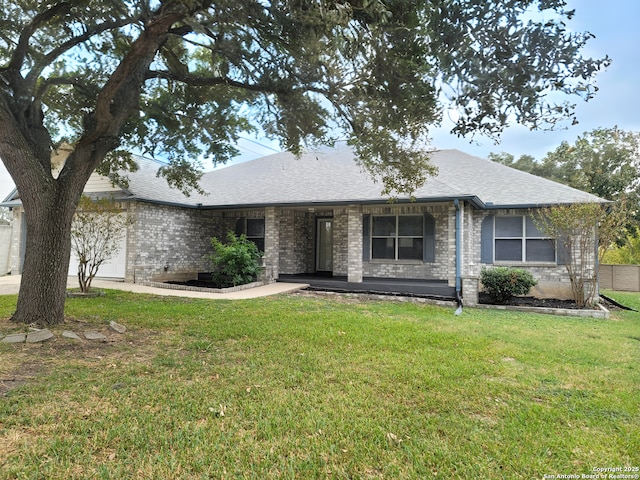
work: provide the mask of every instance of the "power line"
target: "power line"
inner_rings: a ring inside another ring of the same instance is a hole
[[[259,146],[265,149],[270,150],[276,153],[280,153],[281,150],[272,147],[259,142],[260,141],[243,136],[239,136],[239,140],[240,139],[250,142]],[[251,151],[251,150],[245,147],[240,147],[242,146],[238,145],[239,148],[242,148]],[[253,153],[257,153],[259,152],[255,152]]]

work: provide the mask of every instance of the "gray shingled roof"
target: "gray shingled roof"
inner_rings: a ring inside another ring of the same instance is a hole
[[[376,182],[356,164],[352,150],[343,143],[335,148],[327,148],[303,154],[299,159],[288,153],[280,153],[218,169],[203,175],[200,184],[207,196],[194,192],[189,198],[177,190],[169,188],[165,180],[156,176],[160,164],[153,160],[138,158],[139,170],[129,174],[129,198],[159,203],[194,207],[223,208],[275,205],[334,205],[354,203],[385,203],[388,199],[381,196],[382,184]],[[418,201],[442,201],[456,198],[469,200],[481,208],[529,207],[580,202],[603,202],[600,198],[558,183],[542,178],[484,159],[466,154],[457,150],[442,150],[433,152],[431,161],[438,169],[438,175],[429,179],[414,195]]]
[[[130,175],[130,190],[138,199],[163,203],[210,207],[240,207],[244,206],[367,203],[384,203],[388,199],[381,196],[382,185],[373,181],[357,164],[350,148],[341,146],[303,154],[299,159],[288,153],[279,153],[215,170],[204,174],[200,183],[207,196],[195,193],[189,197],[167,187],[164,179],[155,177],[157,162],[141,161],[139,171]],[[432,153],[432,162],[438,169],[438,175],[429,179],[414,195],[417,200],[424,201],[450,200],[456,198],[467,199],[484,208],[529,207],[565,203],[604,201],[597,197],[561,184],[523,172],[488,160],[466,154],[457,150],[440,150]]]

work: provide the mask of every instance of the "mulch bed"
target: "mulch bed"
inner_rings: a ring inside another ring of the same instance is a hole
[[[512,297],[511,301],[501,304],[504,305],[534,307],[556,308],[565,309],[591,309],[584,307],[578,307],[573,300],[549,299],[542,299],[531,297]],[[479,304],[495,304],[489,298],[489,296],[483,293],[479,293]],[[619,307],[609,302],[602,297],[600,303],[609,310],[619,310]]]

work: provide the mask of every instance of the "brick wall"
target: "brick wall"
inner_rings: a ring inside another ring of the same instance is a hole
[[[162,281],[162,276],[169,274],[173,275],[207,270],[207,262],[202,256],[211,252],[209,240],[216,232],[216,222],[210,221],[210,212],[137,202],[129,207],[133,223],[127,235],[127,269],[124,280],[139,283],[153,280]]]
[[[525,269],[531,272],[534,277],[539,284],[530,291],[532,295],[542,298],[572,298],[571,283],[565,266],[547,263],[515,262],[500,262],[495,265],[506,266],[511,266]],[[489,215],[526,215],[530,212],[525,209],[504,209],[489,211],[478,210],[467,207],[472,212],[466,220],[473,223],[473,228],[468,229],[469,239],[465,243],[466,249],[463,264],[465,269],[463,275],[472,278],[478,278],[483,267],[492,266],[481,263],[481,225],[483,219]]]
[[[267,271],[266,277],[270,280],[274,280],[278,278],[279,274],[279,268],[281,236],[279,217],[280,210],[273,207],[267,207],[264,212],[265,232],[265,245],[264,250],[265,264]]]
[[[350,206],[347,210],[347,278],[349,282],[360,283],[363,279],[363,224],[362,207],[358,206]]]
[[[127,270],[126,281],[163,281],[164,277],[172,277],[184,273],[210,270],[208,261],[203,257],[211,252],[210,239],[213,235],[223,240],[229,230],[234,231],[237,218],[265,218],[265,266],[268,279],[277,279],[279,274],[312,272],[314,268],[314,215],[302,210],[289,210],[272,207],[261,209],[222,211],[189,209],[140,203],[136,203],[131,211],[135,223],[127,240],[128,265],[133,266]]]
[[[299,210],[284,210],[278,210],[279,217],[280,241],[279,268],[279,272],[283,274],[310,273],[314,271],[314,233],[315,229],[314,220],[314,215],[308,212]]]
[[[265,218],[265,265],[272,279],[280,274],[310,273],[315,271],[315,239],[316,217],[333,217],[333,271],[335,276],[348,276],[351,280],[358,279],[357,271],[362,264],[362,276],[384,278],[416,278],[446,280],[452,287],[455,283],[455,208],[451,202],[419,205],[352,206],[314,211],[277,208],[234,210],[225,211],[189,209],[136,202],[127,205],[135,224],[130,226],[127,236],[127,268],[125,280],[138,282],[162,279],[163,275],[176,275],[209,270],[209,265],[204,256],[211,252],[210,237],[224,238],[229,230],[233,231],[238,218]],[[435,221],[435,262],[408,261],[362,260],[362,215],[394,215],[431,213]],[[483,265],[480,261],[481,249],[481,224],[486,215],[525,215],[527,210],[498,210],[490,212],[478,210],[461,201],[462,273],[464,287],[472,297]],[[527,268],[540,283],[534,293],[540,296],[571,297],[570,283],[564,265],[520,263],[510,265]],[[19,209],[15,209],[11,259],[12,271],[20,272],[21,215]]]
[[[261,209],[230,211],[222,211],[189,209],[136,202],[130,205],[130,213],[134,221],[127,235],[127,268],[125,280],[129,282],[162,281],[166,278],[172,278],[194,272],[210,271],[210,265],[205,256],[212,253],[210,239],[214,236],[223,240],[229,231],[234,231],[237,219],[241,217],[250,218],[263,218],[265,212]]]
[[[450,239],[451,226],[449,224],[450,210],[448,204],[414,205],[396,205],[369,207],[363,207],[363,214],[380,215],[422,214],[427,212],[435,218],[435,263],[425,263],[421,261],[393,261],[374,259],[363,262],[363,277],[451,280],[450,277],[455,278],[455,233],[453,237],[453,245]]]
[[[334,276],[348,276],[348,209],[344,208],[333,210],[333,270]]]

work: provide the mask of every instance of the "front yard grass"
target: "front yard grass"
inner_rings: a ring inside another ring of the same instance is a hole
[[[13,387],[0,396],[0,478],[45,478],[50,479],[195,478],[542,478],[546,475],[593,475],[594,469],[626,467],[635,475],[640,464],[640,313],[615,311],[610,320],[580,319],[501,311],[467,309],[458,317],[450,309],[420,304],[295,295],[243,301],[213,301],[146,296],[109,290],[103,298],[67,300],[68,323],[53,329],[57,339],[44,344],[0,344],[0,383]],[[128,326],[125,335],[108,334],[108,342],[71,341],[60,336],[61,331],[106,330],[111,319]],[[0,334],[17,330],[7,319],[15,307],[16,296],[0,296]],[[640,295],[624,298],[640,307]]]

